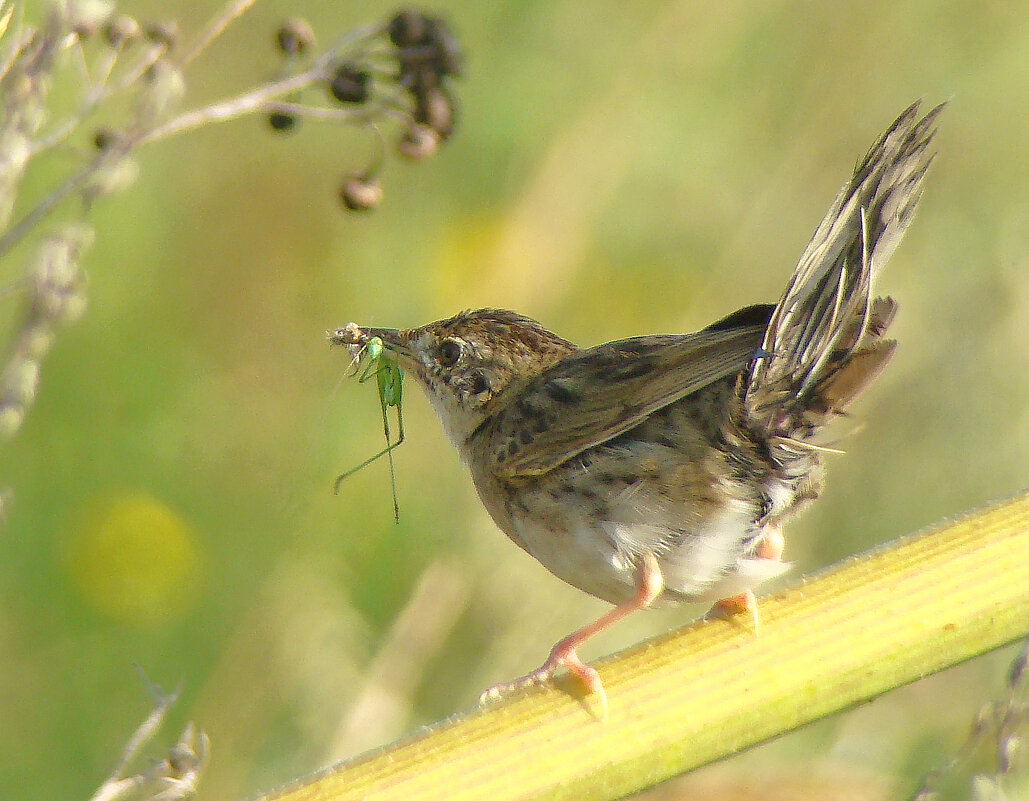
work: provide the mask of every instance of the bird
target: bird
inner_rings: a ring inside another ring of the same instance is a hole
[[[564,668],[607,703],[600,674],[577,655],[583,642],[629,615],[653,605],[703,601],[726,613],[751,612],[757,625],[756,587],[784,573],[782,524],[821,493],[824,481],[824,432],[881,373],[895,352],[897,342],[885,336],[898,308],[894,299],[874,295],[871,287],[912,221],[933,156],[931,145],[943,103],[920,117],[920,101],[909,106],[873,144],[818,225],[778,303],[749,305],[694,333],[638,336],[582,349],[528,317],[503,309],[478,309],[407,330],[349,325],[330,334],[330,341],[355,348],[379,337],[385,355],[422,388],[467,468],[484,507],[503,533],[560,579],[614,607],[556,643],[541,666],[518,679],[493,686],[481,696],[487,701],[524,686],[543,683]]]

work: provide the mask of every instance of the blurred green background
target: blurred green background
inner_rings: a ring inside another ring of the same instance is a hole
[[[386,462],[365,469],[332,495],[334,477],[382,447],[375,390],[342,378],[347,356],[325,343],[324,332],[345,323],[411,326],[484,305],[514,308],[583,345],[636,334],[694,330],[742,305],[776,299],[821,215],[872,140],[912,99],[949,100],[921,212],[879,286],[900,301],[898,357],[858,409],[845,456],[831,458],[828,491],[786,534],[794,576],[1029,486],[1029,4],[896,0],[860,3],[565,0],[476,3],[451,0],[433,5],[448,16],[467,53],[458,132],[433,160],[385,168],[385,202],[370,216],[345,215],[334,197],[339,176],[366,163],[373,143],[356,132],[310,122],[294,137],[275,136],[255,117],[202,130],[141,151],[142,179],[95,211],[97,242],[87,257],[89,307],[81,321],[64,330],[44,368],[38,401],[20,433],[0,451],[0,485],[13,491],[0,534],[0,781],[9,798],[88,798],[111,769],[128,735],[150,708],[134,664],[167,689],[182,686],[172,724],[193,720],[211,736],[213,754],[199,796],[222,800],[255,793],[474,705],[482,688],[537,666],[555,640],[606,608],[552,577],[494,529],[427,404],[412,386],[404,409],[409,441],[395,453],[401,520],[393,524]],[[955,751],[980,705],[1002,695],[1009,647],[662,788],[662,798],[901,798],[929,770]],[[392,3],[262,0],[187,73],[189,106],[268,80],[279,67],[271,36],[285,15],[307,16],[322,39],[389,16]],[[584,649],[593,659],[699,615],[699,607],[636,616]],[[152,0],[119,4],[140,19],[177,17],[188,36],[221,4]],[[18,296],[2,298],[5,322],[17,324]],[[11,258],[0,268],[6,282],[24,267]]]

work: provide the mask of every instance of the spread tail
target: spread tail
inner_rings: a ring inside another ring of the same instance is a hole
[[[892,298],[871,298],[872,280],[894,251],[913,216],[921,194],[924,178],[934,155],[929,149],[942,104],[918,120],[919,102],[906,109],[870,149],[825,216],[803,254],[793,276],[769,321],[759,358],[754,361],[743,398],[750,422],[768,431],[803,438],[847,407],[885,367],[894,352],[896,342],[882,338],[897,309]]]

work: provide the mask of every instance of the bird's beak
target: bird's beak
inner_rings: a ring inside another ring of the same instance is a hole
[[[398,355],[403,355],[410,356],[410,352],[407,346],[408,339],[404,334],[406,333],[397,329],[381,328],[364,328],[363,330],[369,338],[377,337],[381,339],[385,347],[392,352]]]
[[[339,344],[363,344],[376,337],[382,341],[384,347],[397,362],[402,370],[412,370],[416,364],[416,359],[410,347],[411,337],[411,332],[396,329],[368,327],[359,329],[361,336],[359,341],[350,340],[339,332],[330,336],[330,340]]]

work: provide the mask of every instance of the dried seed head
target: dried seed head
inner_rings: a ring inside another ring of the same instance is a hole
[[[82,196],[85,203],[89,205],[100,199],[125,190],[135,182],[139,174],[139,166],[136,161],[125,156],[112,158],[109,162],[97,167],[82,187]]]
[[[146,26],[145,31],[146,37],[155,44],[162,45],[168,50],[173,49],[177,42],[179,37],[179,30],[177,22],[173,20],[152,23]]]
[[[79,291],[66,297],[61,311],[60,322],[66,324],[73,322],[81,318],[87,307],[87,301],[85,292]]]
[[[124,14],[120,14],[106,24],[103,32],[104,38],[110,46],[117,49],[125,46],[138,39],[142,34],[142,30],[138,22],[132,17]]]
[[[430,17],[410,12],[401,12],[390,22],[390,38],[398,49],[396,56],[400,65],[401,83],[412,92],[419,86],[435,86],[447,75],[460,75],[462,55],[458,41],[445,21],[438,17]]]
[[[401,48],[413,46],[423,42],[429,29],[430,21],[425,15],[410,9],[399,11],[388,23],[387,29],[390,40],[396,47]]]
[[[448,85],[448,76],[459,73],[461,57],[459,43],[444,20],[409,8],[396,11],[383,24],[367,33],[375,39],[371,48],[334,48],[331,53],[318,58],[314,66],[323,76],[323,83],[334,101],[344,105],[342,113],[321,107],[311,109],[311,115],[336,118],[345,123],[360,124],[378,134],[380,145],[384,140],[379,126],[390,117],[406,121],[394,135],[394,153],[415,162],[432,156],[455,129],[456,106]],[[376,150],[375,166],[343,177],[338,189],[340,200],[350,210],[374,209],[382,200],[382,188],[375,179],[385,153],[381,147]],[[286,70],[291,70],[293,56],[311,56],[315,34],[307,20],[292,18],[282,21],[275,31],[275,45],[287,59]],[[266,122],[273,130],[286,133],[297,129],[306,113],[297,91],[284,102],[268,103],[264,109]],[[396,66],[393,72],[383,60],[388,59]],[[396,89],[404,95],[397,98]]]
[[[5,226],[13,210],[18,192],[18,186],[30,160],[31,152],[31,143],[29,137],[23,132],[15,129],[11,126],[3,126],[4,130],[0,131],[0,227]]]
[[[999,756],[999,767],[1002,774],[1011,773],[1019,762],[1024,748],[1024,744],[1021,737],[1016,734],[1012,734],[1002,738],[998,748]]]
[[[268,123],[273,130],[285,133],[293,132],[297,128],[299,121],[295,115],[289,113],[278,111],[268,114]]]
[[[20,428],[25,418],[26,410],[24,406],[20,405],[6,405],[0,401],[0,439],[7,439],[14,435]]]
[[[93,143],[95,148],[100,151],[104,151],[124,140],[124,134],[120,131],[104,126],[95,130],[93,136]]]
[[[37,360],[42,360],[52,347],[55,338],[54,327],[38,325],[23,332],[21,341],[26,358]],[[81,309],[84,309],[85,300],[83,295],[80,291],[75,297],[82,298]],[[71,321],[66,319],[67,315],[62,311],[61,322]]]
[[[1006,795],[996,776],[989,776],[981,774],[977,774],[972,777],[971,782],[971,798],[975,801],[1004,801]]]
[[[437,133],[439,138],[445,140],[453,133],[455,122],[455,113],[454,104],[449,94],[441,87],[432,87],[416,94],[416,103],[414,115],[415,121],[428,127]]]
[[[94,236],[93,228],[79,224],[67,224],[60,227],[40,244],[35,255],[31,273],[33,294],[32,313],[35,318],[51,324],[68,320],[68,305],[70,300],[83,296],[84,281],[80,267],[81,256],[91,246]],[[75,303],[71,312],[74,316],[81,308],[81,304]]]
[[[107,149],[114,142],[113,132],[107,128],[99,128],[94,133],[93,142],[96,149],[102,151]]]
[[[149,66],[145,74],[148,85],[141,94],[138,112],[138,118],[141,124],[153,124],[162,119],[178,102],[185,93],[185,81],[180,69],[167,59],[159,59]]]
[[[339,193],[341,199],[347,209],[353,211],[360,211],[371,210],[378,206],[382,199],[383,193],[381,186],[376,180],[360,175],[353,175],[347,177],[342,183]]]
[[[38,387],[40,375],[40,362],[32,358],[13,362],[8,364],[4,372],[2,392],[4,405],[17,406],[27,406],[31,405],[35,397]]]
[[[398,152],[406,158],[413,161],[418,161],[430,157],[436,153],[440,144],[440,136],[435,130],[426,125],[420,124],[412,124],[405,132],[397,146]]]
[[[442,18],[432,18],[428,41],[433,51],[432,62],[438,75],[460,75],[463,57],[458,41],[446,23]]]
[[[337,101],[348,103],[364,103],[369,97],[371,77],[369,72],[350,62],[344,62],[337,67],[330,83],[330,92]]]
[[[276,34],[276,44],[282,53],[289,56],[296,56],[301,55],[315,44],[315,35],[312,27],[307,21],[301,18],[290,18],[281,25]]]
[[[114,4],[108,0],[68,0],[63,4],[63,11],[66,16],[65,21],[69,29],[75,32],[79,37],[86,38],[93,35],[110,17],[114,10]]]

